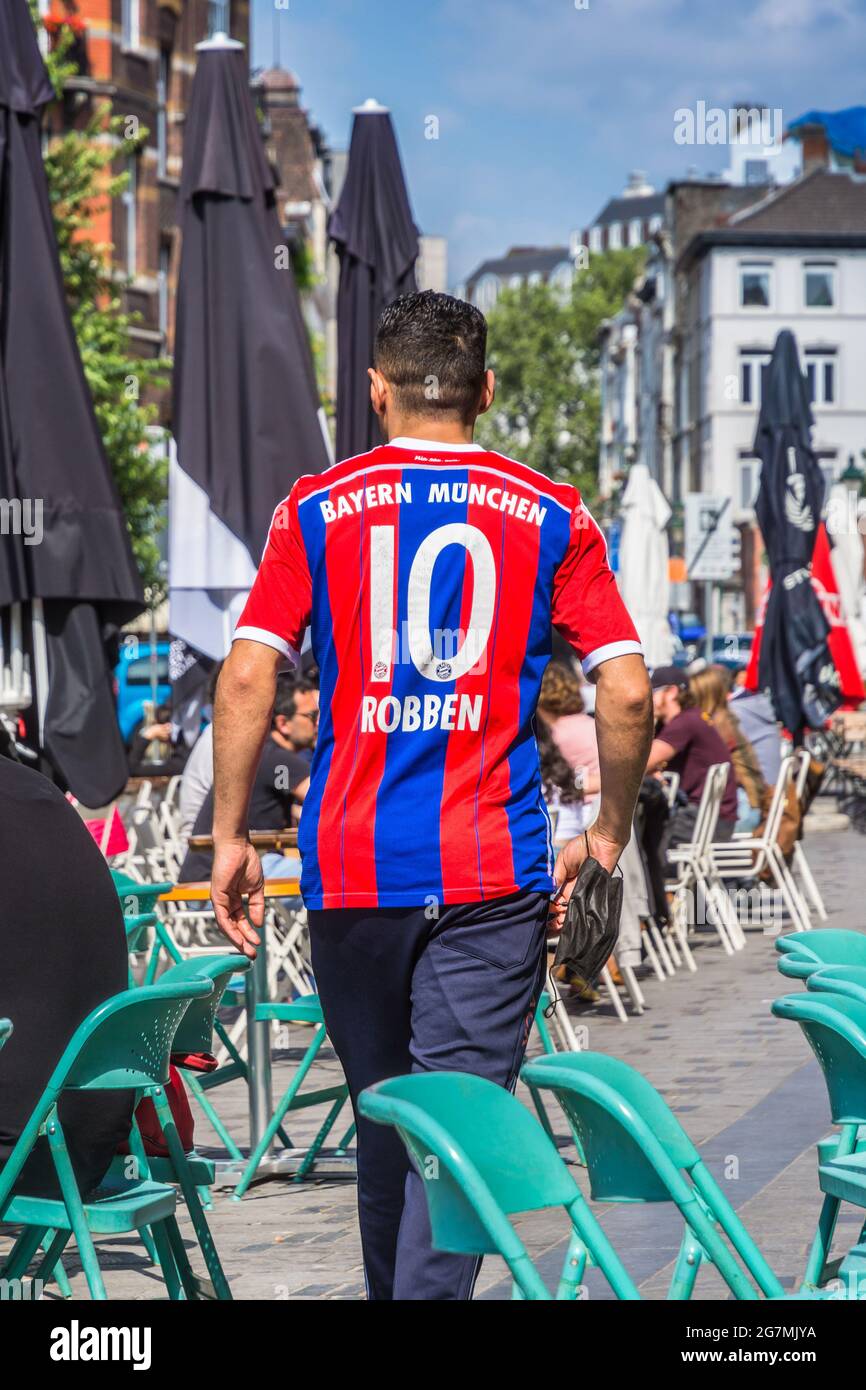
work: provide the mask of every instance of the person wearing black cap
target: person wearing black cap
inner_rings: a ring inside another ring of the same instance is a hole
[[[721,736],[695,706],[688,677],[682,669],[674,666],[656,667],[651,676],[654,712],[658,730],[652,744],[646,770],[651,774],[665,769],[679,774],[681,792],[687,800],[687,805],[677,807],[668,824],[663,850],[692,840],[698,807],[710,766],[726,762],[730,768],[714,839],[729,840],[733,834],[737,816],[736,782],[729,752]]]

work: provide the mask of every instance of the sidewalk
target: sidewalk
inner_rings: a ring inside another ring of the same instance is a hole
[[[787,1289],[797,1286],[820,1206],[813,1145],[830,1128],[822,1076],[798,1028],[770,1017],[770,1001],[790,988],[777,972],[772,938],[750,929],[746,950],[729,959],[711,935],[699,935],[695,949],[698,974],[681,973],[663,985],[652,976],[642,984],[648,1005],[644,1015],[619,1024],[608,1005],[571,1009],[575,1022],[588,1028],[587,1047],[616,1055],[643,1070],[678,1115]],[[217,1191],[209,1220],[236,1299],[363,1298],[363,1274],[355,1221],[355,1182],[325,1178],[296,1185],[283,1178],[255,1185],[241,1203],[232,1200],[230,1190]],[[645,1298],[664,1298],[682,1230],[668,1207],[595,1207]],[[810,835],[808,853],[826,901],[831,926],[866,929],[866,897],[859,888],[864,840],[851,829]],[[163,1298],[163,1288],[139,1244],[120,1238],[99,1243],[110,1298]],[[540,1214],[517,1220],[519,1231],[549,1284],[558,1278],[565,1250],[564,1213]],[[241,1145],[245,1144],[245,1095],[236,1083],[212,1094],[216,1104]],[[481,1271],[476,1297],[502,1299],[511,1296],[502,1263],[491,1257]],[[296,1049],[276,1056],[273,1090],[277,1096],[306,1041],[301,1037]],[[696,1297],[725,1297],[728,1292],[709,1267],[698,1278]],[[328,1052],[310,1084],[339,1077],[335,1058]],[[66,1261],[77,1297],[88,1297],[75,1254]],[[612,1297],[602,1278],[590,1270],[587,1281],[590,1299]],[[206,1153],[216,1137],[196,1112],[198,1145]],[[840,1236],[853,1239],[860,1222],[853,1210],[840,1218]],[[315,1132],[318,1112],[305,1112],[297,1129],[301,1138]]]

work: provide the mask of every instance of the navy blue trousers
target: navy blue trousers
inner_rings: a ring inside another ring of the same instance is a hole
[[[309,911],[313,969],[331,1041],[344,1069],[354,1107],[362,1089],[384,1079],[417,1071],[452,1070],[474,1073],[509,1088],[516,1083],[544,976],[548,896],[538,893],[522,893],[485,902],[432,908],[336,909]],[[433,1250],[423,1185],[394,1129],[357,1118],[359,1216],[368,1296],[371,1300],[458,1300],[471,1298],[479,1260]]]

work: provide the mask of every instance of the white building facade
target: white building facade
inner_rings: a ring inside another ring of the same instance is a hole
[[[725,227],[697,235],[679,259],[680,295],[675,366],[676,397],[673,448],[673,498],[698,490],[732,498],[734,520],[743,528],[743,574],[726,588],[722,604],[728,626],[750,627],[764,578],[753,510],[761,469],[753,447],[761,400],[762,368],[769,360],[778,333],[785,328],[794,334],[808,382],[814,417],[812,441],[829,488],[866,447],[866,182],[842,173],[817,170],[731,219]]]

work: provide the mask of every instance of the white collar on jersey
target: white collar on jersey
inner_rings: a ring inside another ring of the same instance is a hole
[[[452,443],[441,441],[434,441],[411,437],[397,437],[388,441],[388,445],[405,449],[416,449],[433,450],[442,453],[447,453],[467,451],[483,451],[480,445],[474,442]]]

